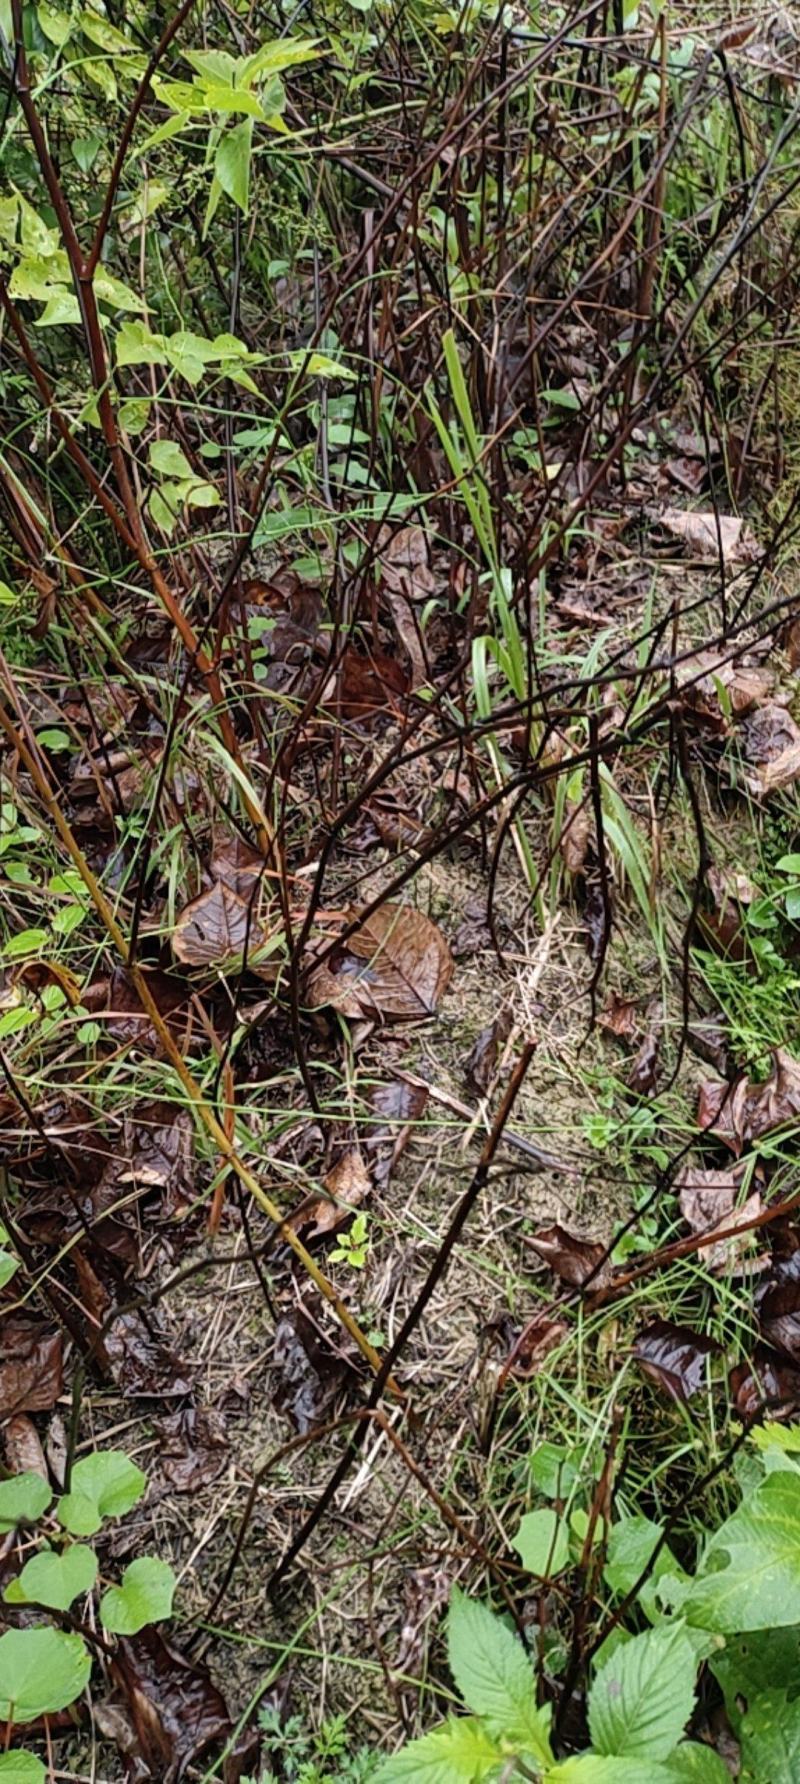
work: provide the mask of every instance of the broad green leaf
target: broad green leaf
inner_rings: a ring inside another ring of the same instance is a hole
[[[513,1546],[520,1556],[523,1566],[531,1573],[543,1579],[553,1578],[567,1566],[569,1559],[569,1539],[566,1521],[550,1508],[532,1512],[524,1515],[513,1541]]]
[[[668,1769],[670,1777],[679,1780],[686,1780],[688,1784],[730,1784],[731,1774],[717,1753],[709,1746],[696,1742],[681,1742],[669,1758]]]
[[[19,1267],[19,1260],[4,1249],[0,1249],[0,1289],[4,1288],[14,1275]]]
[[[47,5],[40,4],[36,9],[38,21],[44,36],[59,48],[68,40],[73,27],[73,21],[67,14]]]
[[[162,476],[181,479],[186,478],[192,479],[194,475],[191,465],[181,447],[173,441],[162,439],[151,442],[149,449],[149,462],[152,469]]]
[[[693,1649],[681,1626],[665,1626],[648,1631],[619,1648],[597,1672],[589,1694],[588,1715],[592,1744],[600,1754],[664,1760],[678,1743],[694,1704],[696,1664]]]
[[[2,950],[3,958],[8,959],[24,958],[28,955],[40,952],[48,943],[48,932],[40,928],[32,928],[21,931],[9,939]]]
[[[781,1627],[800,1622],[800,1474],[782,1470],[772,1473],[711,1537],[684,1607],[688,1622],[723,1634]]]
[[[14,1604],[35,1603],[57,1610],[66,1611],[77,1597],[91,1590],[95,1584],[98,1568],[96,1554],[87,1545],[74,1544],[59,1552],[47,1549],[33,1556],[24,1566],[19,1576],[6,1587],[3,1595],[6,1602]]]
[[[102,146],[102,138],[96,133],[89,136],[73,139],[70,146],[73,157],[82,172],[89,173]]]
[[[111,1588],[104,1594],[100,1604],[100,1618],[105,1628],[114,1634],[126,1636],[134,1635],[147,1625],[163,1620],[170,1616],[176,1584],[175,1574],[168,1564],[154,1557],[143,1557],[129,1564],[124,1571],[120,1586]]]
[[[537,1446],[531,1455],[530,1464],[531,1478],[541,1493],[550,1498],[566,1499],[572,1486],[577,1478],[585,1453],[583,1445],[569,1448],[546,1441]]]
[[[222,50],[208,50],[204,51],[186,50],[183,58],[200,74],[210,80],[233,85],[237,72],[243,65],[241,59],[237,60],[229,52]]]
[[[127,284],[107,273],[103,268],[94,275],[93,286],[98,300],[118,310],[141,311],[144,306],[143,301]]]
[[[314,352],[307,356],[301,348],[292,352],[289,357],[293,365],[304,367],[306,375],[310,377],[352,380],[357,376],[354,371],[339,361],[324,353]]]
[[[427,1735],[410,1743],[380,1767],[373,1784],[407,1784],[414,1779],[420,1784],[476,1784],[479,1780],[497,1775],[503,1756],[502,1752],[490,1739],[480,1721],[469,1717],[450,1719]]]
[[[624,1597],[634,1586],[648,1564],[662,1532],[662,1527],[642,1514],[625,1519],[612,1526],[609,1536],[607,1559],[603,1572],[604,1579],[618,1597]],[[680,1576],[682,1570],[666,1543],[658,1553],[651,1572],[639,1594],[639,1602],[648,1618],[654,1622],[659,1614],[655,1589],[656,1583],[667,1574]]]
[[[53,326],[72,325],[79,323],[81,318],[78,300],[67,288],[55,290],[49,298],[43,311],[35,320],[35,326],[40,328]]]
[[[77,1462],[72,1471],[70,1491],[60,1499],[57,1509],[58,1520],[72,1535],[94,1535],[105,1519],[125,1515],[141,1498],[147,1483],[147,1476],[121,1451],[96,1452]]]
[[[193,480],[190,488],[186,491],[185,500],[189,507],[209,509],[220,505],[221,498],[218,490],[210,482]]]
[[[258,77],[273,75],[317,58],[321,52],[316,46],[316,40],[284,38],[265,44],[242,63],[242,78],[250,84]]]
[[[5,1784],[44,1784],[47,1776],[44,1765],[38,1757],[29,1752],[19,1750],[0,1753],[0,1779]]]
[[[729,1636],[711,1659],[711,1670],[719,1683],[724,1695],[728,1717],[736,1733],[742,1704],[746,1704],[752,1695],[775,1690],[793,1694],[800,1685],[800,1628],[788,1627]]]
[[[6,1533],[23,1522],[36,1522],[43,1514],[52,1500],[52,1493],[47,1482],[36,1471],[25,1471],[0,1482],[0,1533]]]
[[[566,1760],[546,1773],[543,1784],[587,1784],[672,1784],[675,1776],[669,1765],[641,1759],[584,1754]]]
[[[217,148],[214,163],[214,174],[222,189],[245,215],[248,209],[250,172],[253,127],[252,120],[248,120],[223,134]]]
[[[741,1717],[736,1732],[741,1751],[740,1784],[766,1784],[767,1780],[795,1780],[800,1778],[800,1700],[789,1701],[785,1691],[774,1690],[751,1696],[748,1709]]]
[[[125,428],[128,433],[135,435],[141,432],[146,426],[149,419],[152,402],[150,398],[133,398],[124,400],[119,409],[118,418],[121,426]]]
[[[117,83],[110,62],[101,56],[81,59],[81,68],[90,82],[97,88],[103,98],[112,103],[118,98],[118,92]]]
[[[151,492],[147,504],[148,513],[155,524],[168,536],[172,536],[178,517],[180,503],[175,493],[181,489],[178,483],[166,483]]]
[[[168,358],[165,337],[153,334],[142,321],[125,321],[116,334],[115,344],[117,365],[121,367],[128,365],[152,365],[162,363]]]
[[[21,1630],[8,1630],[0,1639],[0,1719],[4,1722],[28,1723],[43,1715],[54,1714],[75,1701],[87,1684],[91,1670],[91,1659],[80,1636],[62,1633],[49,1626]]]
[[[553,1763],[549,1740],[550,1710],[536,1707],[533,1670],[521,1642],[511,1630],[483,1604],[465,1595],[456,1586],[451,1596],[448,1618],[448,1655],[451,1672],[463,1698],[470,1709],[486,1718],[490,1734],[503,1737],[523,1754],[529,1754],[541,1764]]]
[[[252,118],[263,119],[263,112],[261,103],[254,93],[215,82],[209,82],[202,87],[203,106],[207,111],[227,114],[241,113]]]

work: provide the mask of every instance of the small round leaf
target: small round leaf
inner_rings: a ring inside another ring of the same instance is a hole
[[[528,1514],[523,1517],[513,1543],[525,1568],[537,1577],[545,1579],[553,1577],[564,1569],[569,1559],[568,1529],[565,1522],[553,1509],[542,1509]]]
[[[97,1559],[93,1550],[88,1546],[75,1544],[59,1552],[47,1549],[33,1556],[24,1566],[19,1576],[6,1587],[3,1595],[6,1602],[15,1604],[34,1603],[65,1612],[78,1596],[91,1590],[97,1578]]]
[[[10,1629],[0,1639],[0,1721],[22,1724],[36,1720],[40,1716],[55,1713],[71,1704],[84,1690],[91,1672],[91,1658],[80,1636],[63,1633],[47,1626],[22,1630]]]
[[[125,1569],[120,1586],[109,1589],[100,1602],[100,1616],[104,1627],[112,1633],[124,1636],[133,1636],[145,1626],[170,1617],[176,1581],[173,1571],[168,1564],[154,1557],[144,1557],[133,1562]]]
[[[43,1763],[37,1756],[29,1752],[19,1750],[0,1753],[0,1779],[3,1784],[44,1784],[46,1773]]]
[[[94,1535],[105,1519],[122,1516],[136,1504],[144,1492],[147,1482],[145,1474],[121,1451],[106,1451],[93,1454],[79,1461],[72,1470],[70,1491],[59,1500],[57,1512],[60,1523],[74,1535]]]
[[[50,1487],[40,1474],[32,1470],[28,1470],[0,1482],[0,1533],[7,1533],[23,1522],[35,1522],[46,1510],[52,1498]]]

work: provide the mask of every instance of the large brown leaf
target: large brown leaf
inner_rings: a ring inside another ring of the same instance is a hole
[[[602,1242],[588,1240],[572,1233],[557,1223],[547,1228],[542,1229],[527,1241],[566,1284],[578,1287],[583,1285],[591,1275],[591,1288],[598,1289],[610,1282],[613,1273],[609,1262],[603,1262],[607,1248]]]
[[[60,1332],[24,1315],[13,1315],[3,1319],[0,1332],[0,1416],[5,1417],[24,1412],[47,1411],[57,1402],[63,1390],[62,1336]]]
[[[162,1472],[178,1492],[194,1492],[217,1478],[226,1465],[229,1449],[224,1418],[212,1407],[189,1407],[171,1414],[155,1425],[159,1441],[159,1456]]]
[[[347,1221],[353,1208],[359,1206],[371,1190],[371,1179],[362,1155],[357,1147],[350,1147],[324,1177],[324,1184],[329,1196],[313,1201],[310,1207],[305,1202],[301,1210],[290,1216],[289,1224],[305,1231],[306,1239],[312,1239],[334,1232]]]
[[[748,1224],[761,1212],[763,1206],[759,1189],[754,1190],[742,1204],[741,1199],[742,1184],[747,1172],[747,1164],[741,1163],[724,1170],[688,1168],[676,1182],[682,1215],[693,1233],[709,1235],[720,1228],[728,1232],[742,1227],[741,1237],[731,1237],[703,1247],[700,1257],[714,1270],[721,1273],[739,1263],[742,1253],[752,1248],[752,1234],[747,1231]]]
[[[350,1018],[417,1020],[433,1014],[449,982],[453,966],[450,950],[441,930],[429,917],[411,907],[388,903],[372,913],[337,952],[310,972],[309,1001],[312,1010],[329,1004]]]
[[[426,601],[435,591],[435,582],[428,565],[428,548],[426,535],[420,525],[412,524],[401,528],[380,545],[379,563],[384,582],[388,587],[410,600]]]
[[[225,1701],[204,1667],[192,1665],[154,1629],[148,1628],[130,1640],[121,1640],[111,1663],[111,1673],[125,1703],[127,1731],[133,1738],[133,1746],[125,1751],[127,1775],[131,1779],[153,1778],[161,1784],[172,1784],[183,1776],[189,1765],[212,1744],[228,1736],[231,1725]]]
[[[755,1418],[765,1407],[769,1407],[775,1415],[786,1416],[800,1404],[800,1371],[765,1345],[758,1344],[749,1362],[738,1366],[730,1373],[730,1385],[737,1411],[744,1418]]]
[[[800,1251],[795,1251],[787,1257],[776,1259],[767,1275],[759,1285],[755,1299],[757,1312],[762,1333],[767,1343],[790,1358],[795,1364],[800,1363]]]
[[[700,1128],[718,1136],[738,1156],[745,1145],[800,1117],[800,1064],[785,1049],[774,1050],[772,1074],[765,1084],[753,1084],[744,1079],[732,1086],[718,1080],[706,1080],[701,1087],[697,1121]]]
[[[689,1328],[658,1319],[638,1335],[633,1346],[633,1355],[648,1378],[674,1401],[686,1403],[690,1397],[706,1385],[708,1358],[720,1351],[715,1341]]]
[[[740,517],[687,510],[667,509],[659,517],[659,521],[672,536],[686,545],[692,555],[705,561],[718,562],[721,553],[725,565],[752,562],[758,551],[757,544]]]
[[[757,797],[763,797],[772,792],[792,785],[800,776],[800,729],[788,711],[777,703],[771,703],[762,707],[743,727],[744,752],[748,762],[756,765],[746,778],[749,790]]]
[[[216,965],[246,953],[251,956],[266,940],[266,932],[250,897],[244,897],[221,879],[186,905],[178,915],[172,937],[172,946],[175,956],[185,964],[199,966]]]

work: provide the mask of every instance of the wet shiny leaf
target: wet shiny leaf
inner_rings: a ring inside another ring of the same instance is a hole
[[[675,1401],[684,1403],[706,1385],[708,1359],[719,1352],[719,1345],[702,1334],[664,1320],[656,1320],[637,1336],[633,1348],[633,1354],[641,1369],[653,1383]]]

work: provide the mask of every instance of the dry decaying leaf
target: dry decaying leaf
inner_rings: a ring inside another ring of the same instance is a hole
[[[707,876],[707,884],[714,902],[713,910],[699,910],[697,921],[704,940],[709,940],[724,953],[736,960],[744,958],[746,948],[743,927],[747,908],[762,896],[758,887],[741,871],[710,866]]]
[[[731,720],[739,719],[769,698],[775,686],[775,673],[760,664],[746,662],[740,657],[730,657],[725,651],[704,650],[687,657],[677,666],[675,675],[684,711],[713,732],[727,734],[731,729]]]
[[[370,1123],[365,1147],[372,1155],[372,1174],[376,1185],[382,1189],[386,1188],[396,1163],[407,1145],[413,1131],[413,1124],[421,1120],[430,1097],[427,1088],[421,1085],[413,1085],[400,1079],[391,1079],[386,1083],[375,1086],[370,1101],[371,1107],[377,1119],[377,1126]]]
[[[633,1348],[633,1354],[642,1370],[650,1380],[674,1401],[684,1403],[705,1385],[708,1358],[719,1351],[719,1345],[702,1334],[664,1320],[656,1320],[637,1336]]]
[[[504,1007],[489,1025],[480,1032],[465,1062],[464,1073],[466,1083],[475,1094],[484,1095],[488,1090],[497,1067],[498,1053],[508,1037],[511,1027],[511,1012]]]
[[[182,1777],[189,1765],[213,1743],[226,1738],[232,1728],[225,1701],[203,1667],[192,1665],[152,1627],[131,1639],[121,1640],[111,1663],[111,1673],[125,1701],[125,1713],[108,1722],[125,1754],[127,1776],[132,1780],[154,1778],[161,1784],[170,1784]],[[106,1708],[114,1714],[115,1706],[109,1704]],[[103,1727],[102,1711],[98,1718]]]
[[[659,1049],[659,1035],[650,1031],[643,1039],[628,1074],[628,1085],[631,1090],[640,1095],[650,1094],[656,1087],[657,1079],[657,1068]]]
[[[800,1064],[783,1048],[774,1049],[772,1076],[762,1085],[742,1080],[733,1087],[719,1080],[706,1080],[701,1087],[697,1119],[698,1126],[720,1138],[738,1156],[746,1144],[796,1119],[800,1114]]]
[[[760,1193],[756,1188],[741,1204],[740,1195],[743,1181],[748,1173],[748,1167],[742,1162],[725,1170],[687,1169],[676,1182],[682,1215],[694,1234],[709,1234],[719,1229],[747,1228],[749,1222],[762,1212],[763,1205]],[[752,1250],[754,1236],[746,1230],[738,1237],[732,1237],[703,1248],[700,1257],[716,1272],[723,1272],[737,1266],[744,1252]]]
[[[330,1198],[322,1196],[309,1207],[305,1201],[298,1212],[289,1216],[289,1223],[299,1230],[303,1230],[306,1242],[333,1232],[348,1220],[352,1210],[360,1205],[369,1193],[372,1186],[368,1169],[358,1148],[352,1146],[340,1158],[323,1179]]]
[[[229,1452],[224,1417],[211,1407],[188,1407],[160,1420],[156,1428],[159,1439],[159,1464],[165,1477],[178,1492],[196,1491],[218,1477],[225,1467]]]
[[[420,526],[413,524],[401,528],[381,543],[378,558],[384,583],[410,600],[426,601],[435,591],[435,582],[428,565],[428,552],[426,534]]]
[[[531,1237],[528,1242],[565,1283],[577,1287],[583,1286],[591,1274],[593,1289],[600,1289],[612,1279],[613,1271],[609,1261],[603,1262],[607,1248],[602,1242],[583,1239],[556,1223]]]
[[[598,1018],[599,1025],[604,1029],[622,1039],[633,1039],[639,1034],[642,1018],[642,1000],[637,998],[622,999],[616,993],[612,992],[605,1010],[601,1012]]]
[[[3,1439],[7,1464],[11,1473],[35,1472],[48,1481],[49,1473],[47,1463],[38,1433],[31,1419],[26,1414],[17,1414],[8,1421],[3,1430]]]
[[[24,1315],[13,1315],[4,1319],[2,1325],[2,1359],[0,1363],[0,1416],[5,1417],[23,1412],[49,1411],[63,1392],[63,1346],[60,1332]]]
[[[753,772],[747,775],[746,784],[755,797],[763,797],[774,791],[790,786],[800,777],[800,729],[786,708],[774,702],[760,708],[743,726],[743,738],[744,752],[748,762],[756,765]]]
[[[539,1316],[528,1323],[514,1344],[512,1353],[513,1359],[508,1370],[509,1378],[525,1380],[534,1378],[548,1354],[562,1342],[569,1330],[567,1322]]]
[[[770,1407],[772,1416],[788,1417],[800,1404],[800,1371],[765,1345],[758,1344],[755,1349],[749,1363],[741,1365],[731,1371],[730,1385],[737,1411],[744,1418],[753,1419],[765,1405]]]
[[[275,1403],[279,1410],[287,1412],[300,1435],[307,1433],[321,1419],[349,1372],[349,1365],[323,1339],[303,1307],[298,1306],[278,1320],[274,1335],[273,1361],[277,1377]]]
[[[762,1333],[768,1344],[791,1359],[793,1363],[800,1363],[800,1251],[796,1251],[788,1257],[776,1260],[756,1291],[755,1303]]]
[[[758,554],[758,544],[740,517],[668,508],[658,516],[659,523],[675,538],[685,543],[692,553],[706,560],[718,561],[721,554],[726,565],[751,562]]]
[[[330,959],[311,969],[308,982],[308,1002],[313,1010],[329,1005],[351,1019],[386,1018],[417,1021],[434,1013],[449,982],[453,966],[449,947],[436,923],[412,907],[388,903],[374,911]],[[359,914],[355,911],[348,914],[348,921]]]
[[[178,915],[172,937],[172,946],[175,956],[185,964],[196,966],[216,965],[245,953],[252,955],[266,941],[267,933],[257,914],[257,902],[250,896],[244,897],[223,880],[217,882],[190,902]]]

